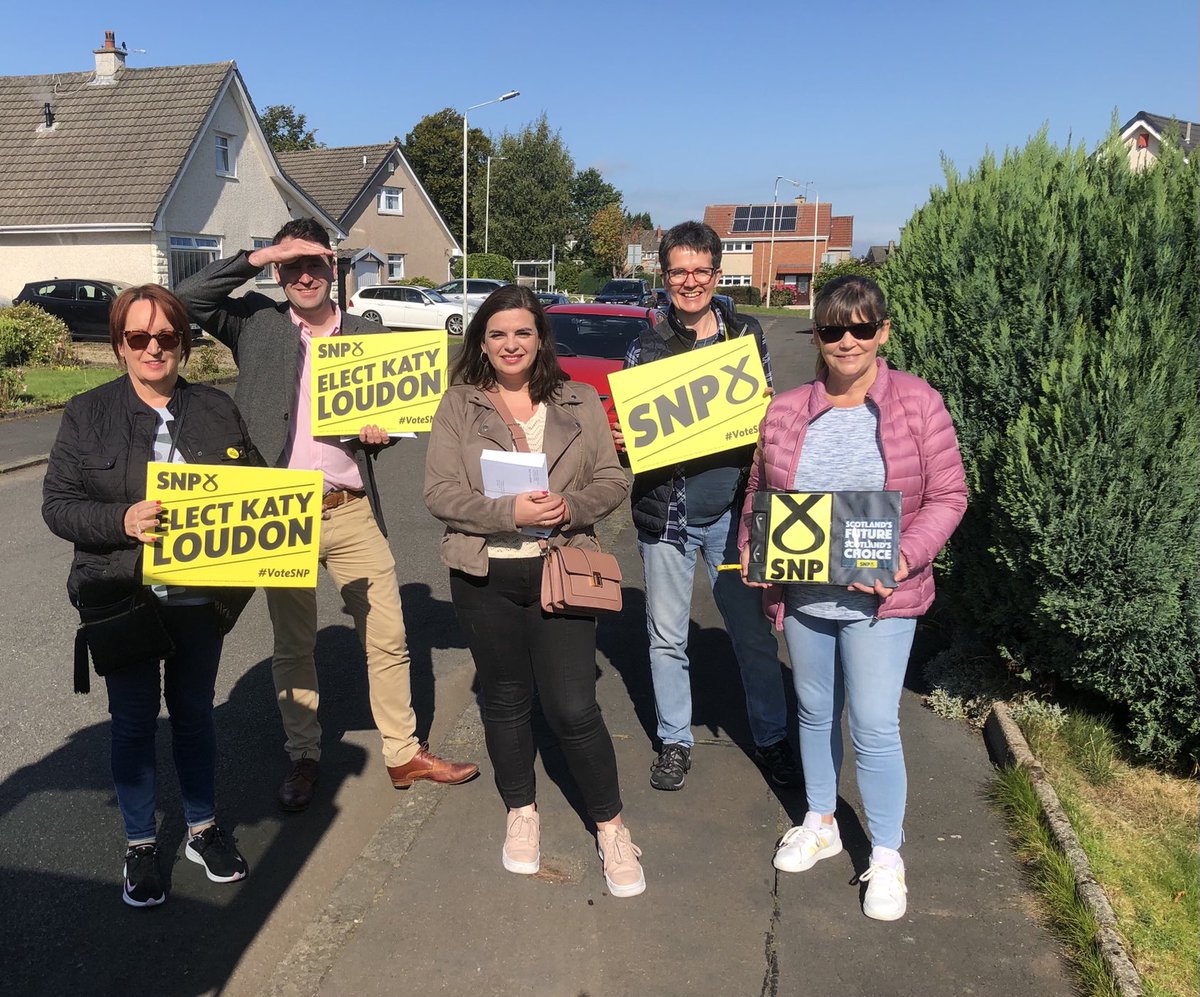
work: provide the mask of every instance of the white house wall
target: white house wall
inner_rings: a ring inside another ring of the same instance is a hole
[[[228,256],[242,249],[252,249],[254,238],[269,239],[287,221],[302,214],[275,183],[264,152],[248,126],[235,90],[231,88],[222,98],[163,214],[164,244],[169,244],[169,236],[203,236],[219,239],[221,255]],[[223,176],[216,171],[215,140],[218,133],[229,136],[236,177]]]
[[[46,233],[0,234],[0,300],[6,302],[16,295],[26,283],[58,277],[63,279],[78,278],[108,279],[129,284],[157,282],[154,248],[149,244],[149,233],[84,232],[80,233]]]

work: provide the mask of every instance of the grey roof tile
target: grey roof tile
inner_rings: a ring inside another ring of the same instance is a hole
[[[327,214],[340,221],[376,173],[383,162],[398,146],[394,143],[317,149],[277,153],[276,157],[284,173],[314,199]]]
[[[5,167],[0,173],[0,225],[151,224],[228,75],[237,71],[233,61],[213,64],[120,70],[111,84],[96,84],[94,72],[0,78],[0,145]],[[56,120],[52,129],[44,129],[43,103],[50,102]]]

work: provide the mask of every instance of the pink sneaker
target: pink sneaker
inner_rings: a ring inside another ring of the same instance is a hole
[[[505,869],[513,873],[531,875],[539,871],[540,863],[540,817],[535,804],[508,811],[506,822],[506,839],[502,852],[502,862]]]
[[[641,850],[632,843],[629,830],[624,824],[603,826],[598,830],[597,841],[598,854],[602,861],[605,878],[610,894],[615,897],[632,897],[644,892],[646,885],[643,871],[639,861]]]

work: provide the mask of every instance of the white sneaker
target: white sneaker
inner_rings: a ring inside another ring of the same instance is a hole
[[[865,873],[860,876],[860,881],[868,882],[863,905],[863,911],[866,916],[883,921],[893,921],[902,918],[906,911],[906,893],[905,872],[903,862],[896,866],[873,862]]]
[[[809,813],[802,825],[792,827],[782,836],[773,859],[775,869],[786,872],[801,872],[810,869],[819,861],[839,854],[843,849],[836,821],[830,825],[821,824],[819,815]]]
[[[529,805],[508,812],[506,820],[506,840],[502,850],[502,862],[505,869],[513,873],[529,875],[537,873],[540,867],[540,817],[535,805]]]

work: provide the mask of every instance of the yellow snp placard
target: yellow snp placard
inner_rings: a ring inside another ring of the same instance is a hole
[[[764,394],[767,384],[756,340],[750,335],[608,375],[632,470],[636,472],[675,464],[757,442],[760,424],[769,400]]]
[[[364,425],[376,424],[388,432],[429,432],[434,414],[447,385],[447,338],[445,330],[420,331],[316,338],[313,342],[314,351],[311,366],[312,431],[315,436],[357,436]]]
[[[143,583],[187,586],[312,588],[316,585],[321,519],[323,472],[240,466],[171,464],[152,462],[147,467],[147,499],[163,502],[158,541],[146,546],[143,559]]]

